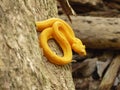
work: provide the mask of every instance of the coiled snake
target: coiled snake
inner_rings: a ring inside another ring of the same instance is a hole
[[[39,39],[40,47],[43,48],[44,55],[46,56],[49,61],[55,64],[60,65],[64,65],[70,63],[72,60],[72,49],[77,53],[80,55],[86,55],[85,47],[79,39],[75,37],[74,33],[71,27],[64,21],[58,18],[53,18],[39,22],[36,22],[37,31],[41,32],[40,37],[39,35]],[[52,39],[50,38],[54,38],[60,46],[62,48],[63,52],[63,57],[59,56],[52,51],[48,45],[48,43],[47,43],[49,39]]]

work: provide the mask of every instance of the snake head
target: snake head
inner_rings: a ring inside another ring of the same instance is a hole
[[[82,56],[85,56],[86,54],[85,45],[83,45],[81,41],[78,39],[76,39],[74,43],[72,45],[73,50],[77,53]]]

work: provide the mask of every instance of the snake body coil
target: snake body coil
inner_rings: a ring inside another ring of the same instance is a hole
[[[62,20],[58,18],[53,18],[40,22],[36,22],[37,31],[41,32],[41,33],[39,37],[39,39],[40,47],[43,48],[44,55],[46,56],[49,61],[55,64],[62,65],[64,65],[70,63],[72,60],[72,49],[76,52],[81,55],[86,55],[85,47],[79,39],[75,37],[74,33],[72,29],[67,23]],[[57,55],[52,51],[48,45],[48,43],[47,43],[49,39],[52,39],[50,38],[54,38],[58,43],[62,49],[63,51],[63,56],[61,57]]]

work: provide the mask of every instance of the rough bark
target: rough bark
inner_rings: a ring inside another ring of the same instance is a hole
[[[35,21],[42,20],[52,17],[57,17],[57,12],[56,1],[54,0],[1,0],[0,3],[0,90],[74,90],[74,85],[72,80],[71,69],[70,65],[60,66],[55,65],[48,62],[46,58],[43,56],[42,51],[39,47],[36,29],[35,26]],[[49,42],[51,47],[54,51],[60,55],[61,54],[62,54],[60,50],[54,42],[53,40]]]
[[[86,46],[87,48],[100,49],[107,49],[105,48],[114,49],[120,49],[120,26],[119,28],[120,24],[120,19],[118,18],[107,18],[97,17],[81,16],[71,16],[72,21],[71,25],[73,28],[77,37],[81,39]],[[61,16],[61,18],[69,22],[65,17],[66,16]]]

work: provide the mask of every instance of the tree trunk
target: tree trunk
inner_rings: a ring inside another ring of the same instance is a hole
[[[35,21],[38,21],[46,19],[52,17],[57,17],[57,10],[56,1],[54,0],[1,0],[0,3],[0,90],[74,90],[74,86],[71,73],[71,67],[70,65],[60,66],[55,65],[48,62],[46,58],[43,56],[42,51],[39,47],[36,29],[35,26]],[[60,55],[61,54],[62,54],[57,45],[52,39],[49,43],[52,49]]]

